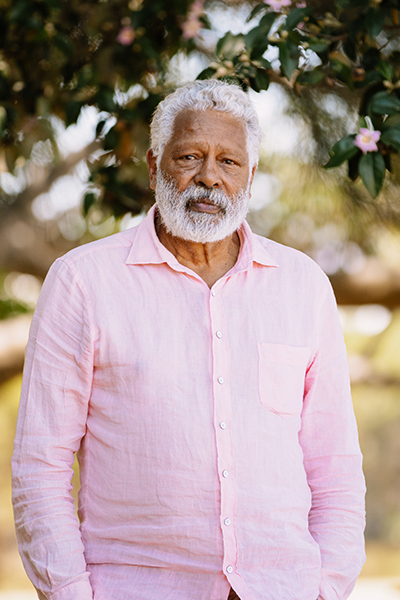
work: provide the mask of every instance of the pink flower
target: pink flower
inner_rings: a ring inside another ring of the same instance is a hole
[[[135,33],[133,28],[130,26],[124,26],[120,31],[117,37],[117,41],[121,44],[125,46],[126,46],[130,45],[133,41],[135,37]]]
[[[354,145],[361,149],[361,151],[365,154],[368,152],[374,152],[378,150],[378,147],[376,143],[380,139],[381,133],[380,131],[372,131],[366,128],[360,128],[360,133],[356,137],[354,141]]]
[[[199,17],[204,13],[203,4],[204,4],[203,0],[196,0],[191,6],[188,16],[187,20],[182,23],[181,26],[183,33],[183,39],[191,39],[198,36],[203,26],[203,24],[199,21]]]
[[[264,0],[264,3],[270,6],[275,11],[280,11],[283,7],[290,6],[292,2],[292,0]]]
[[[299,8],[306,8],[307,6],[306,2],[303,0],[301,1],[296,3],[296,7]]]
[[[183,22],[181,26],[183,33],[183,39],[191,39],[198,36],[202,28],[202,23],[196,18],[189,18],[184,22]]]
[[[190,12],[190,16],[194,17],[198,17],[202,15],[204,11],[203,4],[204,4],[203,0],[197,0],[191,5]]]

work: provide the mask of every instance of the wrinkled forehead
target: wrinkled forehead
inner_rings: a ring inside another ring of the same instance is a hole
[[[247,131],[245,122],[241,119],[226,112],[212,109],[202,110],[187,109],[182,111],[177,114],[174,120],[170,137],[164,148],[164,153],[170,153],[174,147],[197,144],[223,148],[229,151],[243,155],[244,160],[248,155]]]

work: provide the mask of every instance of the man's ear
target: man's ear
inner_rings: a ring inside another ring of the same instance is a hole
[[[150,188],[154,190],[155,190],[156,185],[157,171],[157,162],[156,158],[153,153],[152,149],[147,150],[146,158],[150,181]]]

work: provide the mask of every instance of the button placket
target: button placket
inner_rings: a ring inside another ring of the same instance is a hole
[[[220,293],[214,295],[211,289],[210,302],[213,362],[214,420],[214,429],[216,438],[217,458],[220,485],[221,503],[220,524],[223,538],[224,554],[223,568],[226,573],[234,573],[237,557],[237,546],[234,522],[235,506],[235,494],[233,464],[232,432],[230,427],[231,417],[230,377],[228,338],[221,295]]]

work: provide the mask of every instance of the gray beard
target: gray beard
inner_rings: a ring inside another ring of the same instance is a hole
[[[173,181],[167,179],[162,172],[158,170],[155,192],[155,196],[161,220],[167,232],[175,237],[194,242],[203,243],[217,242],[233,234],[242,225],[248,211],[249,203],[250,179],[246,187],[233,197],[229,197],[221,190],[214,188],[209,189],[195,185],[190,186],[182,192],[178,191]],[[203,213],[195,211],[190,208],[190,202],[194,200],[201,200],[206,198],[222,209],[218,214]]]

